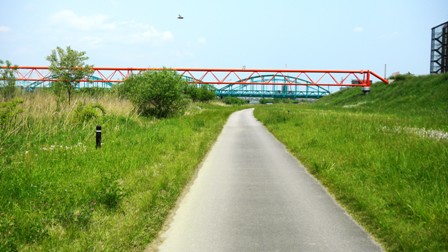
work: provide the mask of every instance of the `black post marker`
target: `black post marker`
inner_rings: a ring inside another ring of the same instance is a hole
[[[101,139],[102,129],[100,125],[97,125],[96,128],[96,146],[97,150],[99,148],[101,148]]]

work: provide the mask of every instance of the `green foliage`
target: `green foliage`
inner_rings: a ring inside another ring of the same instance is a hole
[[[93,73],[92,65],[88,65],[84,62],[89,59],[86,55],[86,52],[73,50],[69,45],[65,50],[63,48],[59,47],[53,50],[51,54],[46,58],[50,63],[49,69],[58,81],[54,86],[57,95],[62,96],[61,89],[64,89],[67,93],[69,105],[71,101],[71,96],[75,88],[79,81]]]
[[[98,202],[103,204],[110,210],[115,209],[123,198],[125,197],[125,193],[123,185],[123,179],[114,178],[111,173],[106,173],[101,176],[101,178],[97,195]]]
[[[4,99],[7,100],[13,98],[15,95],[16,91],[15,82],[16,84],[14,73],[17,69],[17,65],[13,66],[11,62],[7,60],[4,63],[1,59],[0,62],[0,92]],[[5,64],[4,66],[2,65]]]
[[[392,75],[389,79],[396,81],[403,81],[409,79],[413,77],[414,77],[416,76],[410,73],[406,73],[408,74],[400,74],[393,76]]]
[[[79,103],[74,112],[73,117],[74,122],[81,123],[87,122],[93,119],[97,119],[101,116],[103,116],[107,113],[105,109],[101,104],[97,103],[93,104]]]
[[[260,104],[264,104],[271,103],[273,104],[278,103],[297,103],[297,102],[288,98],[263,98],[259,100]]]
[[[4,129],[3,130],[7,128],[9,123],[11,123],[16,116],[22,112],[23,112],[23,110],[20,105],[24,102],[24,100],[19,98],[16,98],[10,101],[0,102],[0,129]]]
[[[221,100],[226,104],[233,105],[241,105],[246,104],[249,102],[247,101],[246,100],[235,97],[225,97]]]
[[[263,104],[274,103],[274,99],[266,98],[261,98],[259,101],[260,104]]]
[[[216,97],[215,91],[213,87],[209,85],[202,85],[199,87],[197,87],[193,85],[188,85],[185,92],[194,102],[208,102],[215,99]]]
[[[158,118],[164,118],[179,114],[183,112],[188,104],[188,99],[184,93],[188,84],[177,72],[168,69],[164,69],[161,71],[149,71],[139,74],[131,76],[125,80],[123,84],[118,87],[119,93],[129,99],[133,103],[139,114],[150,116],[154,116]]]
[[[84,88],[77,89],[76,92],[77,93],[84,95],[87,95],[91,97],[99,97],[103,96],[107,94],[111,94],[112,92],[112,90],[108,88],[92,87],[86,88],[88,87],[84,87]]]

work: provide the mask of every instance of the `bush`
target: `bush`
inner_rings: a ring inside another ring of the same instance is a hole
[[[4,63],[1,59],[0,62],[0,66],[2,66],[5,68],[0,68],[0,93],[2,97],[6,100],[8,100],[14,98],[16,94],[15,80],[14,73],[17,69],[17,66],[12,66],[11,62],[7,60]],[[5,64],[4,66],[2,65]]]
[[[92,97],[98,97],[111,93],[111,89],[107,88],[93,87],[85,87],[77,90],[76,89],[76,93],[82,94],[85,95]]]
[[[101,111],[101,114],[104,115],[106,114],[105,108],[101,105],[97,103],[93,104],[80,103],[76,108],[74,112],[73,120],[76,122],[81,123],[89,121],[93,119],[96,119],[100,117],[99,111]]]
[[[261,104],[274,103],[283,103],[286,104],[293,103],[297,102],[288,98],[263,98],[259,100],[260,105]]]
[[[184,93],[187,88],[188,83],[176,72],[168,69],[164,69],[161,71],[148,71],[140,74],[134,75],[125,80],[123,84],[118,87],[119,94],[129,99],[133,104],[139,114],[153,116],[160,118],[164,118],[178,114],[184,111],[188,103],[188,99]]]
[[[211,86],[207,85],[202,85],[199,87],[197,87],[193,85],[188,85],[185,92],[194,102],[207,102],[215,99],[216,95],[214,90]]]
[[[124,197],[125,193],[123,185],[123,180],[117,179],[110,173],[106,173],[102,175],[99,185],[99,189],[97,195],[98,202],[105,205],[110,211],[116,208]]]
[[[22,112],[23,112],[23,109],[19,105],[23,103],[23,99],[17,98],[14,99],[6,102],[0,102],[0,129],[5,129],[7,124],[11,122],[16,116]]]
[[[408,72],[407,74],[400,74],[393,76],[392,76],[388,79],[391,79],[395,81],[404,81],[411,78],[415,77],[416,76]]]
[[[242,105],[248,103],[248,101],[235,97],[226,97],[222,99],[223,102],[230,105]]]

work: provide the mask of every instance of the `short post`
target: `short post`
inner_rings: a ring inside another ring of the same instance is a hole
[[[101,148],[101,141],[102,127],[99,125],[97,125],[96,128],[96,148],[98,148],[96,149]]]

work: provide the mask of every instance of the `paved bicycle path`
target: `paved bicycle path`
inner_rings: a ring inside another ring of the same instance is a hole
[[[186,195],[182,200],[166,232],[161,235],[160,251],[208,251],[345,251],[381,251],[380,247],[347,214],[331,197],[321,185],[307,173],[304,167],[286,151],[285,147],[270,134],[261,123],[253,117],[253,108],[236,112],[231,115],[217,141],[203,163],[194,182]]]

